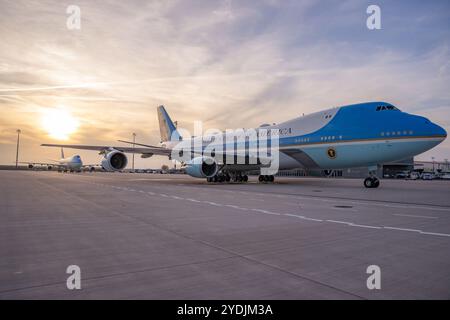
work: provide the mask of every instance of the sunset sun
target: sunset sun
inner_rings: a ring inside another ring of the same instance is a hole
[[[73,134],[77,129],[79,125],[78,119],[73,116],[70,112],[64,109],[48,109],[43,113],[42,118],[42,126],[49,136],[56,139],[61,140],[67,140],[71,134]]]

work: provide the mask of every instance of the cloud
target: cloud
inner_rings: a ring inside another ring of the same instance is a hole
[[[449,53],[448,1],[428,3],[406,1],[380,2],[382,13],[382,31],[369,31],[365,25],[367,1],[260,1],[257,5],[252,1],[143,1],[123,2],[110,0],[101,2],[77,1],[81,9],[81,30],[70,31],[66,27],[66,4],[55,1],[32,2],[18,1],[3,3],[0,29],[0,108],[7,111],[0,122],[0,162],[11,161],[4,151],[14,140],[14,130],[19,126],[24,129],[25,156],[38,158],[50,152],[37,146],[48,138],[36,120],[39,110],[64,105],[82,122],[78,134],[72,137],[74,143],[109,144],[136,131],[141,142],[156,144],[159,138],[155,107],[163,103],[180,125],[191,130],[194,120],[205,120],[207,126],[219,129],[256,126],[265,122],[280,122],[299,115],[334,106],[370,100],[388,100],[405,111],[424,115],[442,124],[450,132]],[[450,158],[450,145],[447,141],[432,151],[437,158]],[[139,161],[140,165],[157,164],[159,159],[151,162]]]

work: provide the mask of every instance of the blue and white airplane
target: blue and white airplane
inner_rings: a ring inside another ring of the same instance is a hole
[[[400,160],[420,154],[436,146],[446,138],[447,134],[444,129],[426,118],[401,111],[388,102],[368,102],[359,104],[337,107],[303,116],[275,125],[264,125],[254,130],[276,130],[279,134],[279,169],[338,169],[367,166],[369,174],[363,185],[368,188],[376,188],[381,183],[374,174],[379,164]],[[156,154],[172,157],[174,149],[180,149],[180,146],[192,145],[198,142],[204,147],[205,145],[214,146],[214,141],[225,141],[224,132],[209,136],[203,136],[184,139],[179,132],[163,106],[158,106],[158,114],[161,137],[161,145],[157,146],[136,143],[131,147],[71,145],[42,144],[48,146],[93,150],[98,150],[104,154],[102,165],[106,171],[122,170],[127,164],[126,153],[141,153],[141,157],[146,158]],[[222,147],[222,142],[217,145],[218,150],[226,150],[206,156],[196,150],[192,152],[190,160],[185,162],[186,172],[192,176],[200,178],[207,178],[207,182],[248,181],[246,173],[261,167],[259,159],[251,164],[227,163],[225,158],[231,154],[231,160],[237,149],[246,145],[234,145]],[[273,175],[260,175],[258,181],[274,181]],[[119,141],[133,144],[133,142],[119,140]]]

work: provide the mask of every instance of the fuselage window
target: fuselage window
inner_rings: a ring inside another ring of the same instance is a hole
[[[391,110],[398,110],[396,111],[400,110],[396,108],[397,107],[391,106],[377,106],[376,109],[376,111]]]

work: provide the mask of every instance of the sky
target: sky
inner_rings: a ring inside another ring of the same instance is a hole
[[[59,158],[59,150],[41,147],[40,143],[59,143],[119,145],[118,139],[131,139],[132,133],[136,132],[136,141],[156,145],[159,141],[156,107],[163,104],[180,127],[192,130],[194,121],[203,121],[203,127],[221,129],[258,126],[263,123],[278,122],[331,107],[367,101],[387,101],[406,112],[422,115],[437,123],[450,132],[450,1],[363,1],[359,0],[293,1],[262,0],[184,1],[10,1],[0,0],[0,111],[0,165],[15,162],[16,130],[21,129],[20,161],[42,161]],[[417,158],[424,160],[450,159],[450,138]],[[366,8],[372,4],[379,5],[381,12],[381,30],[368,30]],[[80,8],[80,29],[68,29],[66,8],[73,4]],[[136,156],[136,167],[158,167],[170,161],[161,157],[142,159]],[[68,149],[65,154],[80,154],[85,163],[97,163],[101,157],[94,152]],[[68,131],[63,134],[54,134],[62,127]]]

